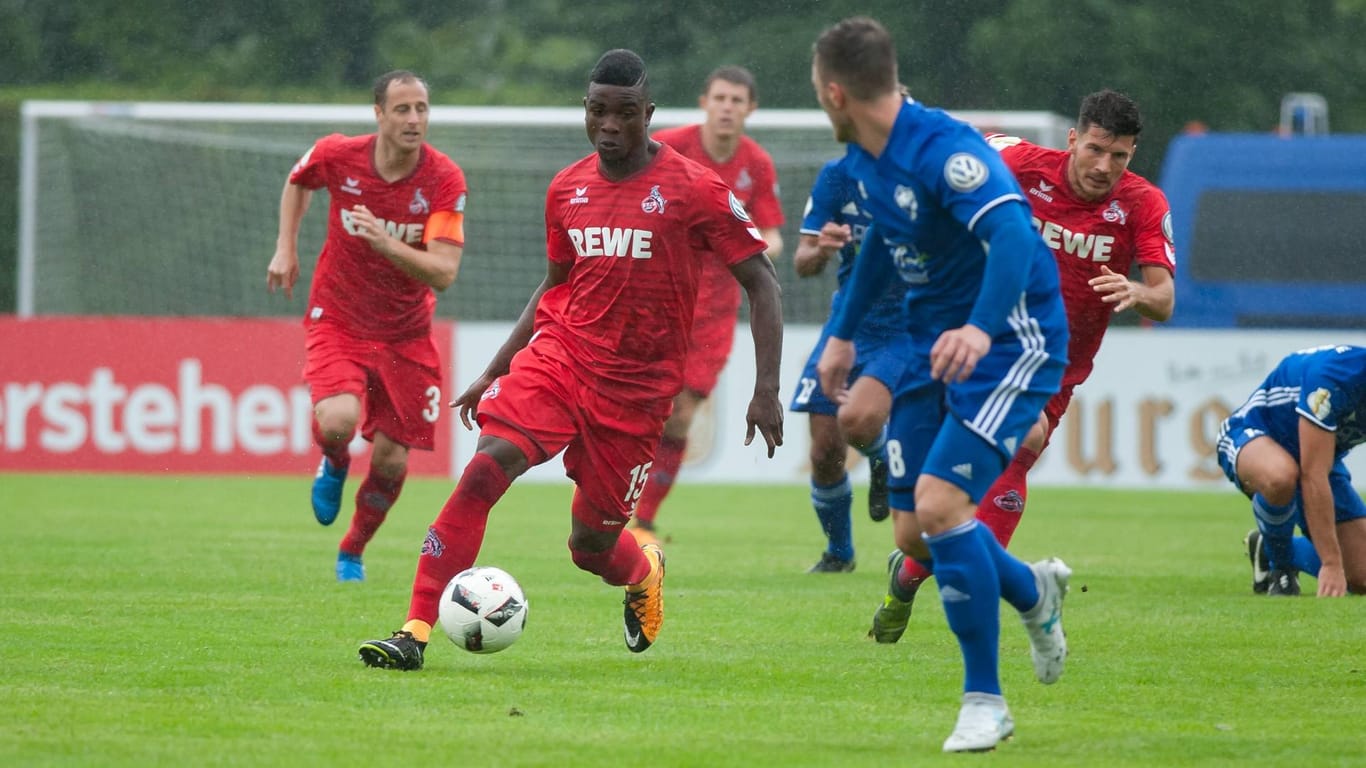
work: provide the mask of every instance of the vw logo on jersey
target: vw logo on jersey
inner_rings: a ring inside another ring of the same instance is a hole
[[[752,222],[740,200],[731,192],[729,194],[729,205],[734,216],[741,221],[747,223]]]
[[[894,191],[894,199],[898,207],[904,210],[911,221],[916,221],[918,213],[918,202],[913,188],[903,185],[897,185]]]
[[[949,157],[944,166],[944,175],[951,188],[959,192],[968,193],[980,187],[989,177],[989,170],[981,159],[969,153],[961,152]]]

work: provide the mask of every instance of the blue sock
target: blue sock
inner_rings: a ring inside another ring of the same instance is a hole
[[[1001,597],[1021,613],[1026,612],[1038,604],[1039,594],[1034,574],[1029,565],[1009,554],[999,543],[992,532],[984,525],[979,525],[975,531],[992,557],[998,575]]]
[[[1285,506],[1274,506],[1259,493],[1253,496],[1252,507],[1258,528],[1262,534],[1270,566],[1274,568],[1293,567],[1294,558],[1292,540],[1294,533],[1298,508],[1295,500]]]
[[[861,454],[870,460],[877,459],[885,460],[887,433],[887,428],[885,425],[877,438],[873,443],[858,449]]]
[[[813,481],[811,485],[811,502],[828,541],[827,548],[828,553],[843,560],[853,560],[854,554],[852,535],[851,509],[853,492],[847,473],[840,482],[829,486],[819,486]]]
[[[999,695],[1001,691],[999,679],[1000,584],[992,556],[974,530],[979,526],[975,519],[934,536],[925,536],[933,557],[940,595],[948,622],[958,640],[964,661],[964,691]]]
[[[1321,565],[1321,561],[1313,544],[1307,537],[1297,536],[1292,539],[1293,555],[1293,564],[1296,569],[1317,578]]]

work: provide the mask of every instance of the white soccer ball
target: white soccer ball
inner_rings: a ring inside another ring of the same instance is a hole
[[[521,587],[510,574],[496,567],[476,566],[454,576],[443,592],[439,607],[439,622],[442,629],[452,642],[469,652],[483,654],[498,652],[512,645],[523,632],[528,611],[528,605]]]

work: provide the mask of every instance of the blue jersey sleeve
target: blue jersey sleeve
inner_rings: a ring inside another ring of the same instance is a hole
[[[818,235],[825,223],[838,220],[841,203],[840,197],[843,184],[843,174],[840,169],[841,159],[836,159],[828,162],[824,165],[812,187],[803,215],[800,230],[801,234]]]
[[[842,302],[830,320],[831,335],[842,340],[851,340],[868,311],[887,289],[888,284],[899,282],[899,277],[886,242],[878,233],[876,224],[868,226],[858,257],[854,262],[853,271],[842,291]]]
[[[1006,331],[1009,318],[1025,291],[1034,257],[1030,250],[1045,247],[1021,206],[1012,204],[994,206],[985,212],[977,222],[974,234],[983,240],[987,249],[981,287],[967,322],[994,337]]]

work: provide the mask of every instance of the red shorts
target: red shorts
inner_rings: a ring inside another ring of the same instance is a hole
[[[699,287],[693,325],[691,330],[684,372],[684,388],[705,397],[709,396],[727,362],[733,344],[741,298],[739,285],[728,271],[722,272],[704,270]]]
[[[308,385],[313,403],[343,393],[352,394],[363,400],[364,418],[361,429],[364,439],[372,441],[376,431],[409,448],[432,450],[435,436],[435,424],[444,409],[442,400],[440,358],[433,338],[428,336],[395,342],[355,339],[326,324],[313,323],[306,330],[306,360],[303,376]]]
[[[563,350],[553,338],[541,335],[513,358],[509,372],[496,380],[484,394],[476,414],[482,434],[502,438],[518,446],[532,464],[540,464],[563,451],[566,471],[593,508],[573,509],[576,519],[595,530],[617,530],[628,521],[641,493],[666,419],[672,406],[672,399],[641,399],[598,379],[590,379],[585,371],[565,362]]]

